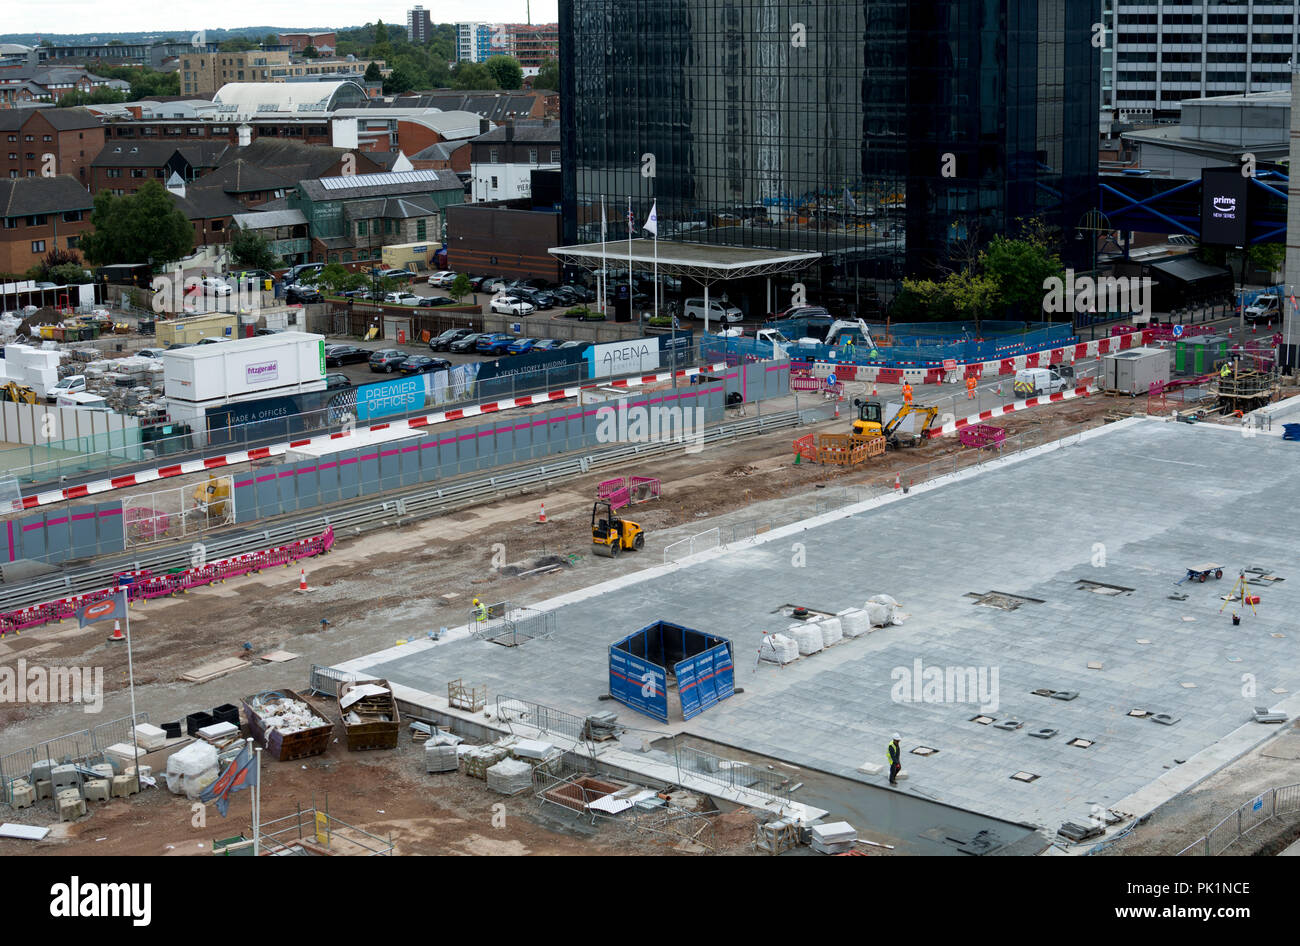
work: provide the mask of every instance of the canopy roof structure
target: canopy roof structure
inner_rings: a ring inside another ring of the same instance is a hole
[[[801,252],[667,241],[660,240],[656,251],[654,240],[636,239],[631,241],[631,261],[634,268],[648,269],[656,265],[660,274],[690,278],[701,283],[793,272],[809,265],[822,256],[816,252]],[[626,265],[629,259],[629,240],[551,248],[547,251],[564,263],[592,270],[600,269],[603,263],[611,267]]]

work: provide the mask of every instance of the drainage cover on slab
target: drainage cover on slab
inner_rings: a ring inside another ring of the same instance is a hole
[[[1078,589],[1109,596],[1118,596],[1132,593],[1134,589],[1121,586],[1107,584],[1086,579],[1080,579],[1076,581]]]
[[[1051,698],[1064,701],[1070,701],[1076,699],[1079,695],[1077,691],[1055,691],[1051,694]]]
[[[1150,719],[1155,722],[1165,725],[1172,725],[1178,722],[1180,718],[1171,715],[1166,713],[1151,714]]]
[[[978,723],[982,725],[988,725],[994,722],[996,718],[980,715],[976,715],[978,716],[972,717],[970,721]]]
[[[772,613],[782,615],[793,620],[808,621],[817,621],[835,616],[834,612],[819,610],[811,607],[786,603],[779,606]]]
[[[1088,748],[1094,745],[1094,741],[1081,738],[1075,738],[1067,742],[1068,745],[1081,748]]]
[[[1031,782],[1039,778],[1039,775],[1026,772],[1017,772],[1010,777],[1012,779],[1024,782]]]
[[[1027,734],[1034,738],[1048,739],[1053,738],[1060,731],[1049,728],[1041,728],[1030,732]]]
[[[974,604],[987,606],[1009,611],[1018,609],[1021,605],[1031,603],[1045,603],[1040,599],[1035,599],[1024,596],[994,591],[990,591],[982,594],[973,592],[967,593],[965,597],[972,598]]]
[[[937,753],[940,750],[930,747],[922,746],[918,746],[911,750],[910,749],[911,754],[915,754],[921,756],[929,756]]]
[[[1007,731],[1012,731],[1020,729],[1024,725],[1023,722],[1015,719],[1008,719],[994,725],[994,728]]]

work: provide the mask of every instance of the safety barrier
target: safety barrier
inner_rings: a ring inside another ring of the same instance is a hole
[[[313,664],[310,671],[308,689],[318,695],[336,697],[338,684],[342,682],[352,682],[356,679],[355,675],[329,667]]]
[[[268,549],[160,575],[137,573],[138,577],[125,586],[129,602],[174,595],[188,590],[278,565],[286,566],[298,560],[327,553],[334,543],[334,532],[331,525],[318,535]],[[10,631],[17,633],[32,627],[73,618],[82,606],[111,597],[119,588],[107,588],[0,614],[0,640]]]
[[[963,447],[972,447],[978,449],[998,449],[1006,439],[1006,430],[992,425],[977,424],[962,428],[958,433],[960,441]]]
[[[637,504],[661,498],[661,482],[659,478],[637,476],[629,476],[628,492],[631,504]]]
[[[816,377],[805,371],[797,373],[792,372],[790,379],[790,390],[796,392],[812,392],[826,395],[843,396],[844,392],[844,386],[837,376],[834,384],[830,383],[827,377]],[[849,373],[849,380],[852,380],[851,375],[855,366],[847,365],[843,366]]]
[[[855,466],[872,457],[881,456],[885,453],[886,443],[884,436],[876,436],[864,438],[850,435],[825,433],[817,436],[816,447],[818,461],[825,465]]]
[[[92,730],[81,730],[52,738],[41,743],[0,756],[0,779],[28,778],[34,764],[41,761],[81,763],[97,757],[109,746],[131,740],[131,717],[127,716],[97,726]],[[135,714],[136,725],[150,722],[150,717],[146,711]]]
[[[928,431],[927,436],[933,438],[952,433],[993,418],[1049,403],[1053,403],[1078,397],[1086,397],[1092,394],[1094,381],[1090,380],[1085,384],[1049,395],[1036,397],[1018,401],[991,409],[932,428]]]
[[[660,498],[661,494],[661,483],[659,478],[636,476],[621,477],[604,481],[597,485],[597,498],[609,500],[612,509],[616,511],[621,508]]]
[[[1231,814],[1220,822],[1205,835],[1178,852],[1178,856],[1217,856],[1256,829],[1279,815],[1294,813],[1300,810],[1300,783],[1270,789],[1241,805]]]
[[[793,451],[797,457],[813,461],[818,460],[815,443],[816,439],[815,434],[808,434],[793,441]]]

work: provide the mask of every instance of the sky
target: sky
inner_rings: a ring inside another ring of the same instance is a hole
[[[405,25],[407,11],[418,3],[431,13],[434,22],[480,21],[489,22],[525,22],[526,0],[403,0],[367,4],[334,0],[314,0],[309,4],[279,0],[223,0],[219,5],[207,0],[169,0],[167,4],[128,3],[117,0],[33,0],[6,3],[0,23],[0,33],[48,32],[53,33],[81,33],[135,31],[194,31],[205,28],[224,29],[257,26],[292,28],[323,28],[353,26],[376,20]],[[532,23],[545,23],[557,20],[557,0],[531,0]]]

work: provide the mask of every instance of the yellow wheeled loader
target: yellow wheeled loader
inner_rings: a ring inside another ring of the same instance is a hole
[[[603,557],[616,557],[624,550],[639,550],[643,548],[645,539],[644,531],[638,523],[618,517],[607,499],[599,499],[593,504],[592,521],[592,538],[594,554]]]

